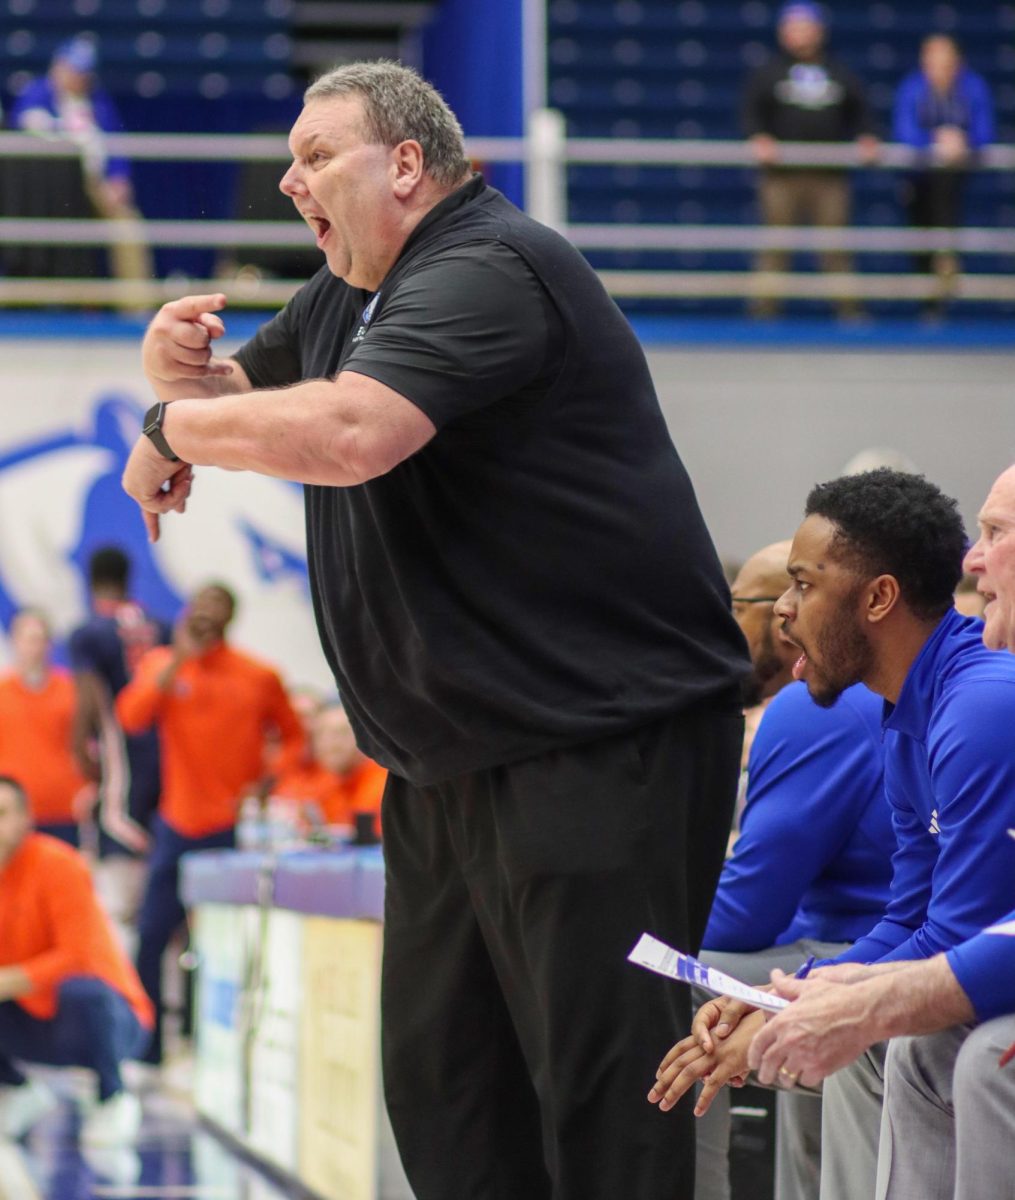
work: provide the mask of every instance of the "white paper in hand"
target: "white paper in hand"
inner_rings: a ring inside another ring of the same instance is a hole
[[[673,948],[646,933],[639,940],[627,957],[630,962],[662,975],[690,984],[694,984],[716,995],[728,995],[759,1008],[774,1012],[786,1007],[789,1001],[776,995],[761,991],[724,973],[709,967],[697,959]]]

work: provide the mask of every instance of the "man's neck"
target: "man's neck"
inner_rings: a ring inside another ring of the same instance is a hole
[[[124,590],[115,586],[105,586],[101,585],[93,588],[92,593],[93,603],[97,604],[102,603],[120,603],[125,600],[126,594]]]
[[[380,286],[401,255],[417,228],[435,208],[455,192],[470,182],[474,175],[470,170],[456,186],[448,188],[429,180],[411,205],[407,205],[388,237],[388,254],[367,265],[361,277],[354,281],[347,278],[349,284],[374,293]]]
[[[6,869],[17,855],[25,841],[32,831],[30,831],[14,845],[4,852],[0,852],[0,874]]]
[[[869,689],[893,704],[897,704],[910,669],[925,645],[940,623],[941,617],[927,621],[910,618],[903,624],[886,634],[873,669],[862,681]]]
[[[18,675],[27,688],[33,690],[39,690],[44,687],[49,678],[50,670],[48,663],[30,666],[20,666],[16,669]]]

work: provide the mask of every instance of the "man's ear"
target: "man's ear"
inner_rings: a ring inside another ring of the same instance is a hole
[[[396,197],[403,200],[409,198],[422,179],[424,171],[424,159],[422,147],[419,142],[409,139],[398,144],[393,150],[394,174],[393,187]]]
[[[865,589],[865,617],[869,623],[879,623],[888,617],[897,607],[901,600],[901,592],[898,581],[894,576],[884,574],[874,579]]]

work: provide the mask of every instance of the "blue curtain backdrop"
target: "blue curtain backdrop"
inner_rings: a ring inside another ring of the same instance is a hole
[[[444,0],[432,21],[422,31],[422,67],[427,78],[438,87],[459,118],[467,137],[520,136],[524,129],[522,42],[522,0]],[[488,181],[521,206],[523,196],[523,170],[519,164],[480,164]]]

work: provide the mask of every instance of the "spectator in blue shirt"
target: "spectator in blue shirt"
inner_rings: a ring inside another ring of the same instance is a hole
[[[885,784],[899,846],[894,859],[891,897],[882,921],[837,960],[864,963],[927,959],[955,948],[1011,910],[1015,844],[1006,832],[1015,825],[1015,658],[990,652],[982,643],[983,623],[955,613],[951,597],[961,573],[966,540],[956,505],[921,477],[880,470],[833,481],[813,489],[789,561],[793,585],[775,606],[788,636],[803,650],[793,670],[819,703],[831,703],[855,682],[864,682],[884,698]],[[824,1091],[821,1194],[846,1200],[874,1195],[885,1049],[880,1045],[827,1081]],[[747,1044],[763,1022],[759,1013],[740,1021],[737,1006],[713,1003],[697,1015],[691,1037],[672,1049],[649,1096],[670,1106],[698,1078],[708,1074],[697,1108],[706,1108],[717,1088],[747,1071]],[[790,1085],[798,1078],[786,1067],[779,1080]]]
[[[906,966],[834,967],[821,970],[810,980],[777,979],[776,990],[796,1003],[760,1032],[751,1047],[750,1062],[764,1082],[773,1082],[781,1069],[810,1086],[855,1058],[873,1043],[897,1036],[888,1052],[882,1143],[891,1153],[891,1171],[886,1180],[885,1200],[999,1197],[1012,1193],[1011,1149],[1015,1127],[1015,909],[993,925],[942,954]],[[977,578],[980,593],[986,601],[984,643],[992,649],[1015,651],[1015,466],[997,479],[979,515],[979,539],[966,556],[966,569]]]
[[[934,34],[925,39],[921,46],[919,67],[904,78],[896,95],[893,112],[893,138],[914,150],[914,169],[904,181],[904,202],[911,225],[920,228],[956,228],[962,224],[962,194],[969,167],[975,162],[976,153],[995,139],[994,111],[986,80],[964,64],[957,42],[950,35]],[[954,252],[945,248],[933,254],[924,252],[917,256],[916,265],[918,271],[934,271],[944,283],[959,271],[959,261]]]
[[[120,223],[126,238],[112,242],[108,250],[114,275],[122,281],[149,280],[153,274],[151,254],[144,237],[140,214],[135,205],[129,162],[125,158],[107,153],[105,134],[122,132],[123,124],[111,95],[97,80],[98,49],[93,39],[83,34],[61,44],[54,53],[48,73],[28,83],[15,100],[11,112],[11,126],[33,133],[67,138],[80,146],[83,180],[88,199],[98,217]]]
[[[821,708],[810,699],[805,684],[792,681],[792,667],[800,651],[782,635],[773,605],[791,582],[786,567],[792,543],[784,541],[762,549],[744,564],[732,586],[732,608],[751,651],[753,692],[769,698],[748,758],[745,808],[733,854],[724,866],[704,938],[701,958],[724,972],[751,983],[767,983],[773,968],[793,971],[810,955],[833,957],[873,927],[887,905],[894,839],[889,808],[884,794],[880,699],[861,685],[848,689],[833,708]],[[816,1200],[820,1167],[821,1097],[783,1094],[777,1099],[776,1200]],[[697,1126],[696,1200],[726,1200],[730,1194],[728,1155],[730,1125],[728,1092],[723,1091]]]

